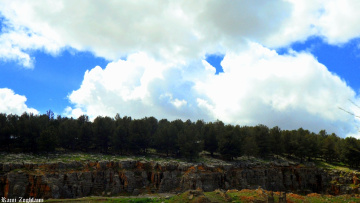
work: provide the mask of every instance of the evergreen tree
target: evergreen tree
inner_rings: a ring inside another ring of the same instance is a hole
[[[360,163],[360,141],[355,138],[342,139],[335,134],[328,134],[324,129],[316,134],[300,128],[296,130],[282,130],[277,126],[270,129],[266,126],[260,125],[254,127],[226,125],[220,121],[209,123],[199,120],[194,123],[189,120],[185,122],[178,120],[170,122],[165,119],[158,121],[153,117],[146,117],[142,119],[134,120],[126,116],[122,118],[117,114],[114,118],[98,116],[92,123],[87,116],[83,115],[76,119],[58,116],[55,120],[53,112],[49,110],[44,115],[36,115],[26,112],[19,116],[0,113],[0,151],[41,152],[47,152],[55,150],[58,146],[65,149],[86,151],[90,150],[106,153],[110,150],[114,153],[145,153],[147,149],[152,147],[162,153],[179,155],[193,160],[203,148],[211,154],[218,151],[227,160],[241,155],[266,157],[270,153],[277,155],[285,154],[295,156],[303,161],[304,157],[310,159],[322,157],[328,162],[342,161],[356,168]]]
[[[328,136],[328,137],[325,138],[323,142],[322,148],[322,152],[324,157],[327,163],[328,162],[332,162],[334,158],[335,152],[335,144],[333,140],[334,139],[330,139],[332,138]]]
[[[40,152],[50,152],[54,151],[58,143],[57,140],[58,140],[57,137],[55,128],[52,126],[51,126],[46,129],[41,131],[39,138],[37,140],[37,144]]]
[[[163,120],[160,120],[157,132],[155,133],[154,140],[156,150],[160,152],[166,153],[167,157],[171,153],[176,153],[177,149],[177,131],[174,125],[173,125],[168,121],[165,119],[161,119]]]
[[[197,157],[202,150],[202,143],[199,134],[195,134],[196,132],[196,127],[190,123],[188,122],[187,121],[186,125],[183,130],[181,130],[178,134],[178,142],[180,153],[182,156],[191,160],[192,160]]]
[[[59,146],[65,149],[76,150],[78,146],[79,135],[79,131],[78,126],[76,122],[77,121],[72,118],[68,119],[69,118],[64,118],[66,119],[63,119],[59,126]]]
[[[294,154],[297,147],[298,147],[298,143],[297,142],[294,138],[293,132],[288,130],[284,130],[283,132],[282,130],[282,138],[284,142],[284,151],[288,157]]]
[[[254,127],[254,134],[257,145],[259,149],[259,156],[265,158],[263,157],[267,157],[270,153],[270,142],[269,129],[267,126],[263,125],[258,125]]]
[[[20,117],[18,123],[18,131],[17,142],[18,142],[20,146],[19,147],[26,152],[31,152],[35,153],[38,151],[38,147],[36,143],[37,138],[39,137],[40,131],[40,126],[38,121],[37,116],[31,113],[29,114],[25,112]]]
[[[296,156],[301,159],[301,162],[303,162],[304,158],[309,154],[308,141],[306,138],[306,135],[309,134],[309,131],[304,130],[303,128],[299,128],[297,131],[293,131],[293,139],[295,143],[294,144],[296,147],[294,151],[295,156]]]
[[[96,147],[100,152],[107,153],[109,149],[109,144],[110,139],[113,135],[114,131],[114,123],[112,118],[108,117],[104,117],[98,116],[99,117],[95,118],[93,125],[93,133],[95,141]]]
[[[344,148],[343,153],[342,155],[345,161],[345,163],[349,164],[352,167],[358,167],[360,163],[360,143],[358,139],[351,137],[346,137],[344,141]]]
[[[6,151],[9,151],[10,149],[14,149],[20,146],[18,144],[20,143],[19,139],[19,135],[18,124],[19,116],[12,114],[9,115],[7,115],[7,128],[6,132],[8,132],[9,136],[9,148],[7,149],[5,148]],[[23,151],[25,151],[24,149]]]
[[[146,153],[146,149],[150,146],[150,132],[149,132],[145,122],[143,118],[142,120],[133,120],[130,124],[129,129],[130,135],[129,133],[129,138],[130,142],[129,143],[131,148],[130,150],[134,153]]]
[[[308,161],[310,161],[314,158],[318,157],[319,154],[321,150],[320,151],[319,143],[317,137],[317,135],[313,133],[309,134],[308,133],[305,137],[306,142],[307,152],[306,156],[308,157]]]
[[[226,126],[225,127],[225,132],[221,137],[219,141],[219,151],[221,155],[225,158],[229,160],[234,160],[232,159],[241,155],[241,143],[239,126],[235,127],[231,126],[232,125],[228,125]]]
[[[10,129],[8,124],[7,115],[1,113],[0,116],[0,149],[4,150],[4,151],[6,150],[4,149],[9,150],[10,140],[11,133],[10,135]]]
[[[256,156],[258,155],[259,149],[254,136],[246,136],[244,140],[243,149],[243,154],[245,155],[249,158],[251,156],[257,157]]]
[[[156,118],[152,117],[146,117],[145,116],[144,121],[146,128],[145,130],[148,132],[148,147],[152,147],[153,146],[155,133],[157,132],[158,126],[158,120]]]
[[[89,117],[85,115],[81,115],[77,120],[78,130],[79,136],[78,138],[79,142],[79,146],[78,144],[79,149],[86,152],[90,149],[96,147],[93,145],[95,144],[90,141],[92,141],[91,138],[93,137],[93,133],[91,123],[89,120]]]
[[[213,123],[209,123],[202,128],[204,128],[203,133],[204,133],[203,137],[204,143],[204,150],[209,151],[212,157],[214,155],[212,154],[218,150],[218,146],[217,133],[216,128]]]
[[[283,140],[281,134],[281,129],[277,126],[276,126],[270,129],[270,149],[272,153],[278,156],[282,154],[284,151],[284,145]]]

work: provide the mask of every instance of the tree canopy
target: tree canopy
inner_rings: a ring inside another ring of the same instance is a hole
[[[97,116],[94,121],[90,121],[88,116],[83,115],[76,119],[58,116],[56,119],[50,109],[46,114],[36,115],[26,112],[19,116],[17,115],[0,113],[0,151],[41,153],[46,152],[51,152],[57,149],[76,151],[125,154],[145,154],[151,149],[166,156],[184,157],[190,159],[196,158],[203,151],[208,151],[212,156],[216,153],[229,160],[242,156],[266,157],[272,155],[278,156],[282,155],[298,157],[301,161],[321,158],[329,162],[342,162],[354,167],[358,167],[360,163],[360,141],[354,137],[340,138],[335,133],[329,134],[324,130],[316,133],[300,128],[296,130],[282,130],[277,126],[270,128],[264,125],[251,126],[227,125],[220,121],[210,122],[205,122],[201,120],[194,122],[190,120],[185,121],[179,120],[169,121],[165,119],[158,120],[153,117],[147,117],[140,119],[133,119],[127,116],[121,117],[118,113],[114,118]]]

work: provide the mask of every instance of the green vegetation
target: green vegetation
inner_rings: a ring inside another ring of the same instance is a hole
[[[14,153],[0,152],[0,163],[53,163],[62,162],[66,163],[75,161],[84,162],[93,161],[91,162],[102,161],[118,161],[130,159],[134,160],[145,161],[176,161],[180,163],[181,159],[172,159],[164,157],[159,157],[155,155],[149,154],[142,156],[135,156],[115,155],[95,153],[75,152],[54,152],[45,154],[43,153],[39,154],[23,153]],[[209,162],[204,157],[200,157],[194,161],[202,162],[200,161]]]
[[[280,192],[274,192],[264,191],[260,189],[252,190],[245,189],[240,191],[236,190],[230,190],[226,192],[217,191],[209,192],[201,192],[197,195],[189,191],[170,197],[166,197],[152,196],[146,197],[142,196],[136,197],[88,197],[76,199],[52,200],[48,200],[45,202],[72,202],[76,203],[89,202],[143,202],[160,203],[160,202],[169,203],[201,202],[266,202],[271,195],[274,199],[274,202],[279,202],[279,198],[283,197],[283,194],[280,194]],[[287,193],[286,198],[287,202],[301,203],[305,202],[310,203],[334,202],[339,203],[344,202],[360,202],[360,196],[352,195],[342,195],[338,196],[324,195],[313,193],[306,195],[299,195],[291,193]]]
[[[123,156],[143,156],[147,159],[149,154],[156,154],[162,157],[168,157],[180,159],[185,158],[192,161],[201,160],[198,155],[205,150],[212,156],[219,154],[222,159],[233,160],[243,156],[259,158],[264,161],[270,157],[276,157],[287,156],[298,160],[302,162],[316,160],[317,164],[325,168],[333,168],[346,170],[346,167],[358,168],[360,163],[360,140],[350,137],[343,139],[333,133],[329,134],[324,130],[316,133],[300,128],[296,130],[282,130],[278,127],[269,128],[264,125],[251,126],[227,125],[220,121],[212,122],[206,122],[199,120],[195,122],[178,120],[170,121],[163,119],[159,121],[153,117],[147,117],[140,119],[134,119],[126,116],[121,118],[118,113],[114,118],[98,116],[92,123],[87,116],[83,115],[76,119],[59,116],[55,119],[50,109],[46,114],[40,115],[24,113],[20,116],[12,114],[8,115],[0,113],[0,152],[22,153],[31,154],[31,159],[42,159],[44,154],[51,153],[44,161],[48,159],[59,159],[59,161],[75,160],[79,161],[92,160],[100,160],[95,154],[105,154],[100,159],[113,160]],[[63,152],[81,152],[85,153],[67,158],[63,156]],[[17,157],[14,157],[8,161],[14,161]]]
[[[85,198],[71,199],[66,199],[62,200],[58,199],[51,199],[44,202],[48,202],[55,203],[57,202],[84,203],[99,202],[118,203],[159,203],[164,201],[159,198],[141,198],[117,197],[83,197]]]
[[[314,162],[316,165],[318,167],[330,170],[335,170],[347,172],[353,172],[356,170],[341,162],[337,162],[329,163],[322,160],[314,160]]]

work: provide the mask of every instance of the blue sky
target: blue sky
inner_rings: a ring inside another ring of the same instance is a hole
[[[343,109],[356,115],[360,115],[360,109],[354,104],[359,104],[360,42],[359,14],[360,4],[356,0],[308,1],[282,0],[269,1],[201,1],[189,4],[185,1],[166,1],[162,3],[155,1],[140,2],[128,1],[110,2],[88,1],[75,3],[67,0],[26,2],[16,0],[12,1],[0,1],[1,30],[0,37],[0,112],[20,114],[25,111],[44,114],[49,108],[59,115],[76,117],[86,114],[93,118],[97,116],[114,116],[118,113],[136,118],[153,115],[158,118],[213,121],[219,119],[229,124],[250,125],[264,124],[270,127],[278,126],[284,129],[296,129],[301,127],[317,132],[323,128],[342,137],[349,136],[359,137],[358,130],[360,122],[358,118],[339,109]]]
[[[347,82],[348,85],[358,92],[359,92],[360,88],[360,82],[359,78],[360,68],[360,57],[359,40],[357,39],[352,40],[345,44],[339,45],[330,45],[326,43],[320,38],[311,38],[303,42],[298,42],[291,45],[291,49],[298,51],[307,51],[311,53],[316,57],[318,61],[326,66],[328,70],[338,75]],[[281,49],[277,51],[280,53],[286,53],[287,50]]]
[[[36,59],[35,64],[33,69],[26,69],[17,63],[12,61],[8,62],[1,62],[0,75],[0,86],[12,89],[18,94],[27,96],[27,105],[36,109],[41,113],[44,113],[50,109],[60,114],[62,113],[66,106],[70,105],[67,95],[71,93],[71,91],[80,87],[85,71],[96,66],[106,66],[107,62],[106,59],[94,57],[94,55],[88,52],[78,52],[72,53],[68,51],[65,51],[58,55],[54,56],[38,51],[31,55]]]

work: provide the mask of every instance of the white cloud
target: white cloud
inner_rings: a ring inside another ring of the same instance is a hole
[[[22,66],[28,68],[33,68],[34,58],[30,56],[30,52],[36,50],[43,50],[51,54],[55,54],[60,51],[60,46],[53,41],[53,39],[50,39],[40,34],[30,30],[25,27],[14,24],[4,19],[3,26],[1,31],[0,40],[0,59],[7,61],[14,61],[18,62]]]
[[[202,64],[198,62],[197,67],[168,63],[167,64],[157,61],[143,53],[138,53],[129,56],[127,60],[120,60],[116,62],[109,63],[105,69],[98,67],[86,72],[80,89],[72,92],[69,96],[70,101],[75,105],[76,109],[68,109],[67,114],[75,117],[78,115],[71,111],[83,112],[92,117],[99,115],[107,115],[112,116],[116,113],[118,113],[139,118],[145,116],[154,116],[158,118],[168,118],[172,119],[181,118],[185,119],[190,118],[194,119],[203,117],[207,119],[208,115],[197,108],[197,101],[192,99],[199,94],[193,88],[195,82],[200,79],[199,75],[204,73]],[[210,74],[214,74],[213,69]]]
[[[278,125],[285,128],[303,127],[316,131],[323,127],[339,133],[354,132],[354,124],[359,122],[351,116],[338,110],[338,105],[355,111],[346,99],[358,101],[353,90],[337,76],[331,73],[309,53],[292,53],[286,56],[281,56],[271,49],[289,46],[292,42],[303,41],[312,36],[319,36],[329,43],[339,45],[359,36],[360,4],[355,0],[306,0],[302,1],[292,0],[215,1],[99,1],[95,0],[83,1],[64,0],[60,1],[43,0],[33,1],[13,0],[0,2],[0,12],[5,18],[5,25],[0,36],[0,59],[5,60],[14,60],[26,67],[32,67],[34,59],[31,55],[32,50],[41,50],[54,55],[63,49],[70,48],[81,51],[90,51],[96,55],[113,61],[104,68],[96,67],[86,72],[81,87],[70,94],[69,99],[75,106],[67,108],[65,114],[76,116],[85,113],[91,116],[121,114],[135,117],[150,116],[173,118],[184,118],[212,120],[217,118],[232,123]],[[203,59],[205,54],[222,53],[226,55],[222,65],[225,72],[215,77],[215,69]]]
[[[82,51],[91,51],[96,55],[111,60],[117,60],[122,57],[140,50],[158,58],[176,60],[183,60],[200,57],[207,53],[226,52],[230,49],[234,51],[240,49],[246,41],[253,41],[269,47],[276,47],[287,46],[293,42],[305,40],[311,36],[319,36],[324,38],[330,43],[335,44],[344,43],[360,35],[359,20],[360,3],[356,0],[306,0],[302,1],[292,0],[276,0],[271,2],[264,0],[242,1],[219,1],[215,0],[190,2],[186,1],[99,1],[93,0],[76,2],[69,0],[55,1],[43,0],[33,1],[13,0],[0,2],[0,11],[5,18],[6,23],[10,29],[10,34],[5,33],[0,38],[10,43],[17,51],[12,51],[13,57],[18,51],[19,61],[25,60],[27,65],[31,59],[28,51],[34,49],[42,49],[51,53],[56,53],[59,49],[69,47]],[[18,32],[22,36],[15,36]]]
[[[343,136],[349,131],[353,131],[358,122],[351,116],[338,109],[338,107],[350,108],[348,99],[356,100],[354,91],[343,81],[337,76],[329,72],[325,66],[321,64],[309,53],[295,53],[285,56],[279,55],[275,52],[256,44],[251,44],[249,49],[244,52],[227,54],[221,64],[225,72],[216,77],[198,84],[197,88],[199,92],[205,93],[209,98],[211,109],[217,117],[226,122],[241,124],[255,125],[261,123],[271,126],[278,125],[285,128],[292,129],[302,127],[310,129],[316,132],[323,128],[339,134]]]
[[[352,116],[342,111],[337,107],[348,108],[353,108],[347,99],[356,100],[354,91],[336,75],[330,72],[309,53],[294,53],[290,55],[279,55],[275,52],[258,44],[250,43],[245,51],[228,53],[222,62],[224,72],[219,75],[214,75],[214,68],[205,61],[194,61],[188,64],[169,64],[157,61],[143,53],[130,55],[127,61],[123,60],[111,63],[104,69],[98,67],[86,72],[81,88],[71,93],[69,98],[76,108],[72,109],[74,116],[78,112],[85,113],[92,117],[99,115],[113,116],[118,113],[139,118],[146,116],[154,116],[158,118],[204,119],[208,121],[219,119],[227,123],[246,125],[256,125],[260,123],[270,126],[279,126],[286,129],[295,129],[303,127],[316,132],[322,129],[344,136],[349,132],[354,133],[359,122]]]
[[[360,20],[360,15],[359,11],[360,7],[360,2],[356,0],[349,0],[345,1],[339,0],[334,0],[329,2],[325,0],[324,9],[324,14],[320,17],[318,25],[321,29],[321,34],[324,35],[328,42],[333,44],[346,43],[350,39],[356,38],[360,36],[360,30],[359,26]]]
[[[20,115],[25,112],[31,113],[38,114],[38,111],[35,109],[27,107],[25,103],[27,99],[26,97],[21,95],[15,94],[13,90],[6,88],[0,88],[0,112],[10,114],[15,114]]]
[[[0,11],[6,19],[7,23],[15,32],[19,32],[18,28],[25,30],[25,34],[31,33],[27,40],[16,38],[9,42],[16,47],[21,55],[25,54],[28,58],[30,49],[43,49],[50,52],[55,52],[62,48],[70,47],[82,51],[91,51],[96,55],[111,60],[116,60],[129,54],[143,51],[157,58],[182,61],[191,58],[195,59],[207,53],[224,52],[228,49],[238,49],[247,39],[262,42],[281,28],[285,19],[291,15],[291,4],[280,0],[270,2],[266,1],[198,1],[194,2],[180,1],[148,1],[144,2],[134,1],[75,1],[66,0],[53,2],[45,0],[33,1],[26,1],[14,0],[0,2]],[[6,36],[1,35],[4,40],[8,41]],[[27,41],[33,42],[29,44],[22,44]],[[23,59],[23,56],[19,55],[19,60]],[[38,41],[32,38],[43,39]],[[28,64],[30,59],[26,59]]]
[[[31,51],[41,49],[49,53],[55,54],[60,50],[68,47],[81,51],[91,51],[96,55],[111,60],[117,60],[130,54],[141,51],[159,59],[183,61],[200,58],[209,53],[225,53],[229,51],[239,51],[249,40],[272,48],[287,46],[296,41],[303,41],[312,36],[318,36],[322,37],[332,44],[341,44],[360,36],[359,18],[360,3],[356,0],[306,0],[302,1],[292,0],[276,0],[271,2],[264,0],[242,1],[219,1],[215,0],[190,2],[186,1],[99,1],[93,0],[76,2],[69,0],[56,1],[44,0],[33,1],[13,0],[0,2],[0,12],[5,18],[6,29],[0,36],[0,44],[3,48],[0,52],[0,57],[4,60],[15,60],[27,67],[31,67],[32,62]]]
[[[292,4],[291,15],[285,19],[280,29],[274,33],[269,33],[269,36],[263,43],[268,46],[277,47],[286,46],[293,42],[299,41],[303,41],[312,36],[318,36],[324,38],[329,43],[335,45],[340,45],[346,43],[352,39],[360,37],[360,29],[358,25],[360,22],[360,13],[358,12],[360,8],[360,2],[356,0],[304,0],[300,1],[296,0],[285,0]]]

